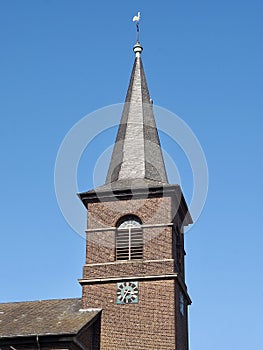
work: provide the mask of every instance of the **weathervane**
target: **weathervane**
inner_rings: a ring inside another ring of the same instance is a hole
[[[134,16],[133,18],[133,22],[136,22],[136,27],[137,33],[136,38],[136,42],[139,42],[139,24],[140,16],[140,12],[138,12],[137,16]]]

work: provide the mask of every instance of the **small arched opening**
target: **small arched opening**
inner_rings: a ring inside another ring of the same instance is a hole
[[[143,259],[143,234],[141,225],[142,223],[138,216],[132,215],[126,215],[119,219],[116,226],[115,244],[116,250],[116,260],[124,260]]]

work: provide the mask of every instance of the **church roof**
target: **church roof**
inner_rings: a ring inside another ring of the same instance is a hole
[[[96,311],[81,310],[81,299],[73,298],[71,299],[59,299],[35,301],[4,303],[0,303],[0,338],[15,337],[23,337],[37,335],[75,334],[88,323],[91,322],[100,311]]]
[[[122,115],[112,155],[105,185],[115,184],[115,187],[122,187],[126,184],[134,180],[147,183],[149,185],[167,184],[167,177],[161,147],[154,117],[152,105],[141,58],[142,47],[138,41],[133,49],[136,54]]]

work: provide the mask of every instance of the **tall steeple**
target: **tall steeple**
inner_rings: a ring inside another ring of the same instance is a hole
[[[132,50],[135,52],[135,59],[120,123],[115,144],[110,163],[106,180],[106,185],[110,184],[114,187],[120,188],[134,185],[138,186],[167,184],[167,177],[161,148],[153,112],[152,103],[148,89],[141,57],[143,49],[138,40]]]
[[[179,185],[168,184],[165,167],[151,102],[141,58],[142,48],[138,40],[133,49],[136,55],[126,98],[105,184],[93,190],[78,194],[88,212],[86,248],[86,259],[83,269],[83,276],[79,281],[82,287],[82,309],[102,309],[100,328],[99,348],[111,350],[119,348],[132,350],[143,349],[173,349],[188,350],[188,332],[187,309],[191,302],[185,282],[184,263],[185,252],[183,230],[185,226],[192,223],[188,208]]]

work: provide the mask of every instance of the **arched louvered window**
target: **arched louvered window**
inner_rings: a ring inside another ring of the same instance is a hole
[[[138,217],[131,215],[125,216],[120,219],[117,225],[116,230],[116,260],[122,260],[143,259],[143,236],[140,219]]]

